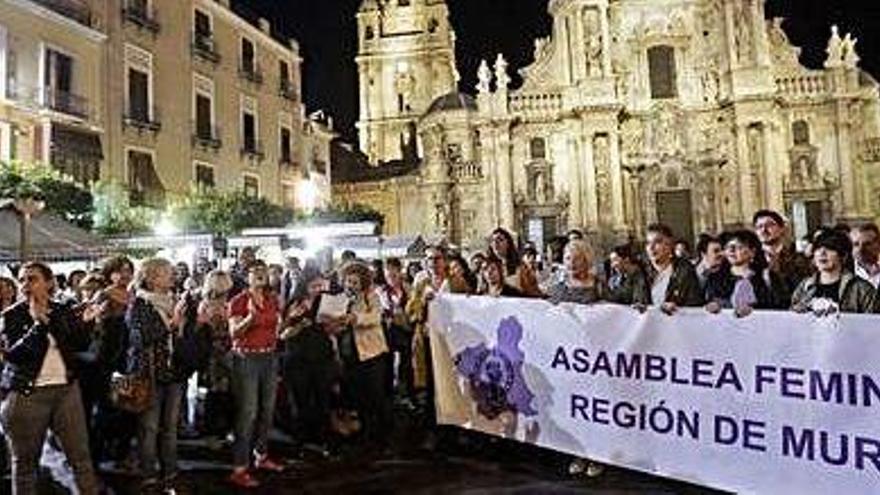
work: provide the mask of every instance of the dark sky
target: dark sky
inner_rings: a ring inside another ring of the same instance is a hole
[[[358,110],[357,79],[354,58],[357,49],[355,14],[362,0],[236,0],[239,6],[271,19],[278,32],[299,40],[304,60],[304,94],[309,111],[324,109],[334,117],[338,129],[350,140],[354,139],[354,125]],[[462,78],[460,89],[473,93],[476,69],[481,58],[493,59],[498,52],[503,52],[515,70],[530,63],[535,38],[550,34],[550,17],[546,10],[547,0],[447,0],[452,23],[457,35],[457,62]],[[824,59],[824,51],[831,24],[839,24],[842,33],[851,32],[859,41],[857,48],[862,58],[862,67],[880,79],[880,0],[767,0],[767,17],[784,17],[789,20],[782,25],[794,44],[803,48],[802,59],[809,67],[819,67]]]

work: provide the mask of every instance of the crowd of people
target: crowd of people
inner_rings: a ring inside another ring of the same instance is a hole
[[[260,472],[284,471],[286,462],[271,455],[268,438],[271,427],[283,427],[298,444],[327,453],[342,439],[351,438],[375,452],[387,451],[395,424],[394,405],[424,411],[430,428],[432,383],[427,322],[430,301],[439,293],[546,299],[553,303],[609,303],[629,305],[641,312],[653,306],[672,316],[681,307],[703,307],[712,314],[730,308],[739,318],[761,309],[811,312],[822,317],[840,312],[880,313],[880,231],[875,224],[821,228],[805,239],[799,251],[788,241],[785,218],[770,210],[756,212],[752,228],[701,235],[693,257],[686,242],[676,239],[668,225],[648,225],[643,246],[632,242],[614,247],[601,257],[584,233],[575,230],[549,243],[544,253],[527,243],[518,246],[510,232],[498,227],[489,236],[487,250],[465,255],[438,245],[426,247],[423,258],[404,264],[399,258],[365,261],[346,251],[337,267],[322,267],[314,260],[287,259],[287,266],[268,265],[246,247],[228,272],[203,261],[191,266],[153,257],[137,265],[122,255],[105,260],[97,271],[79,271],[58,278],[47,265],[30,261],[17,269],[17,279],[0,278],[2,364],[0,421],[8,449],[14,494],[34,494],[40,454],[46,441],[65,453],[81,494],[99,493],[98,467],[107,461],[131,466],[145,489],[165,490],[175,485],[179,429],[216,439],[217,446],[231,450],[230,483],[243,489],[260,486]],[[113,390],[118,377],[142,377],[149,385],[147,405],[136,412],[121,406]],[[585,460],[572,462],[571,472],[598,476],[603,467]],[[204,391],[199,422],[193,422],[193,395],[186,392],[195,383]]]

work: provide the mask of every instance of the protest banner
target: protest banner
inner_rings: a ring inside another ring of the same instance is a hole
[[[618,466],[739,493],[793,494],[880,494],[880,316],[842,315],[821,318],[786,312],[759,312],[737,319],[730,311],[715,315],[698,308],[682,310],[671,316],[652,308],[643,314],[627,306],[551,304],[543,301],[441,295],[429,307],[438,422],[516,440]]]

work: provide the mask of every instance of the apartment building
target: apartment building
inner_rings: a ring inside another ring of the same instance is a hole
[[[103,55],[107,44],[107,36],[97,29],[86,5],[74,2],[18,0],[5,0],[0,3],[0,161],[18,160],[48,162],[82,182],[88,182],[99,178],[106,155],[106,109],[101,90],[101,83],[105,67]]]
[[[323,202],[320,184],[329,184],[329,168],[319,158],[329,154],[329,141],[335,136],[325,120],[307,118],[301,98],[301,63],[298,44],[293,40],[279,41],[267,19],[254,19],[253,24],[232,10],[228,0],[5,0],[0,11],[0,25],[20,25],[21,37],[33,45],[34,71],[27,83],[43,82],[39,103],[58,101],[75,111],[64,113],[65,133],[71,119],[90,136],[76,143],[83,150],[87,141],[101,151],[85,155],[94,157],[94,169],[72,175],[84,182],[99,179],[126,185],[133,204],[159,205],[199,188],[238,189],[282,204],[303,208]],[[48,143],[40,154],[20,155],[24,159],[45,160],[66,171],[70,168],[49,155],[56,149]],[[36,30],[51,19],[73,31],[68,40],[49,25]],[[13,17],[19,9],[31,15],[30,25]],[[53,46],[65,46],[72,45],[70,50],[53,50]],[[47,76],[53,70],[61,76]],[[73,140],[55,132],[66,141]],[[327,150],[314,152],[323,145]]]

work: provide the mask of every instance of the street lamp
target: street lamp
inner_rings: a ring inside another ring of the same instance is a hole
[[[46,203],[32,198],[21,198],[14,201],[14,207],[19,212],[20,218],[20,257],[22,262],[27,261],[30,255],[30,230],[32,217],[44,209]]]

